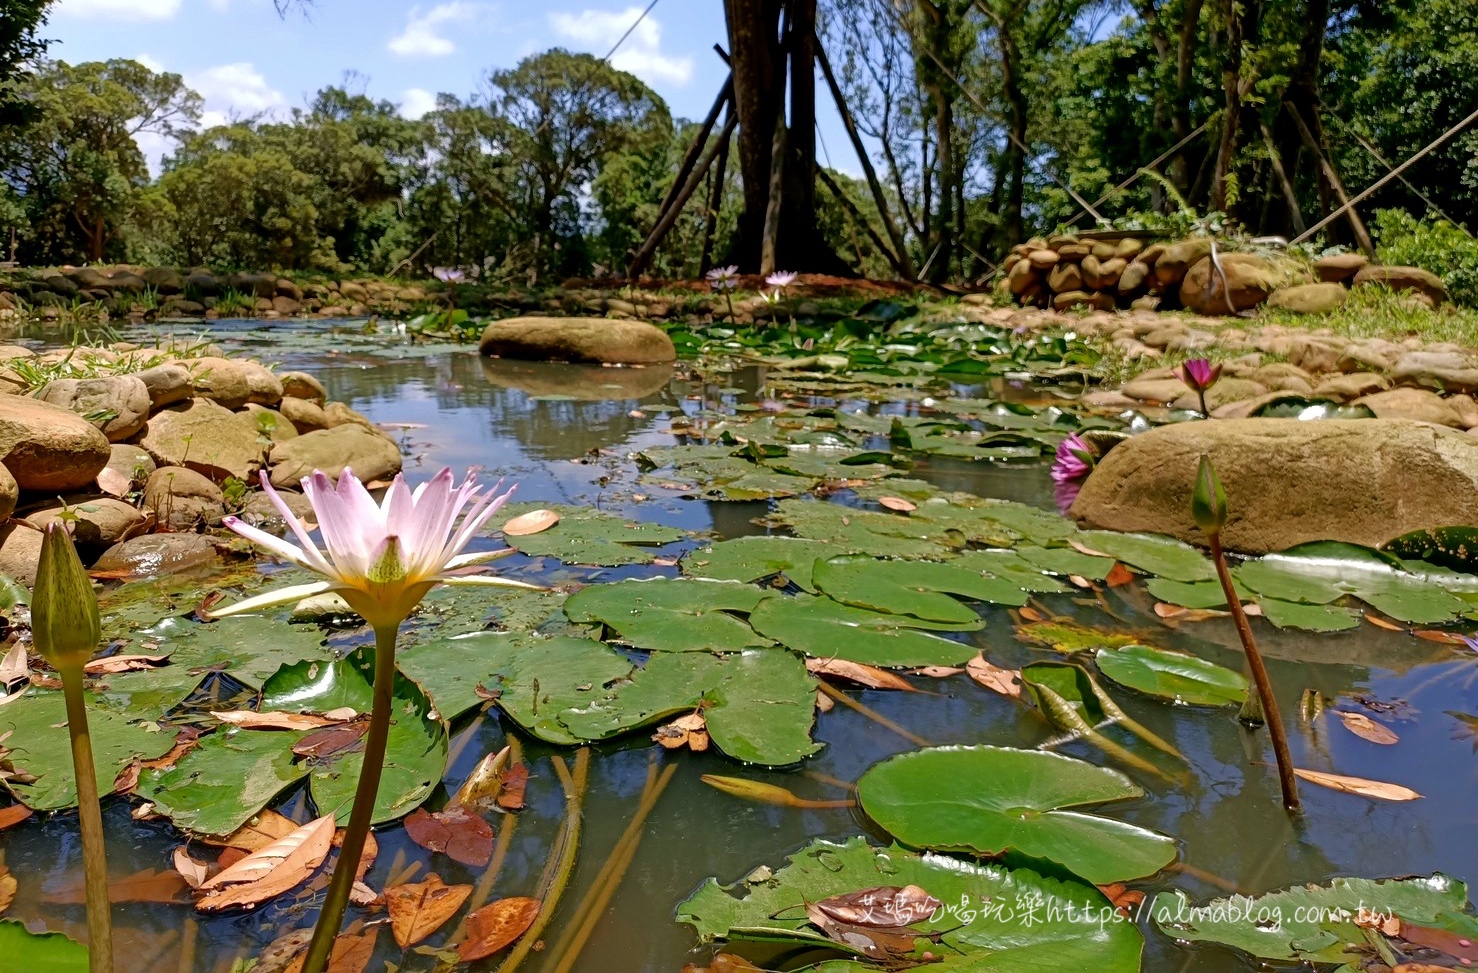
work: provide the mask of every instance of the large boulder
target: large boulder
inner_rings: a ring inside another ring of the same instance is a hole
[[[264,448],[256,433],[230,411],[207,398],[196,398],[164,409],[151,416],[138,442],[160,466],[183,466],[219,482],[230,476],[246,479],[261,465]]]
[[[1434,307],[1446,301],[1446,292],[1442,280],[1436,275],[1424,269],[1408,266],[1366,265],[1360,269],[1353,279],[1354,286],[1381,284],[1395,291],[1414,291],[1424,296]]]
[[[1243,311],[1262,304],[1277,285],[1277,274],[1269,262],[1254,254],[1224,253],[1214,259],[1208,255],[1197,262],[1189,269],[1180,287],[1179,298],[1184,307],[1203,315],[1224,315]]]
[[[327,393],[321,382],[313,375],[299,371],[290,371],[282,373],[278,376],[283,388],[283,395],[309,400],[317,403],[321,406],[327,399]]]
[[[1362,254],[1354,253],[1346,253],[1323,257],[1315,261],[1313,269],[1321,282],[1343,284],[1349,282],[1365,267],[1369,264],[1369,258]]]
[[[382,480],[391,477],[401,469],[402,459],[398,446],[383,434],[369,430],[355,423],[347,423],[328,429],[309,432],[273,447],[270,456],[270,477],[274,486],[295,486],[304,478],[319,470],[335,480],[348,467],[362,481]]]
[[[87,498],[84,502],[67,505],[57,504],[32,512],[24,518],[27,522],[43,530],[49,523],[68,519],[72,521],[72,535],[80,553],[85,557],[91,558],[111,546],[146,530],[151,522],[150,518],[136,507],[119,499],[105,498]]]
[[[1339,283],[1326,282],[1296,285],[1280,288],[1274,292],[1268,300],[1268,307],[1283,309],[1302,314],[1326,314],[1338,309],[1348,300],[1348,290]]]
[[[64,408],[32,398],[15,395],[0,395],[0,458],[21,489],[57,493],[80,489],[89,485],[108,462],[110,451],[108,439],[87,420]]]
[[[481,337],[479,349],[483,355],[530,360],[585,362],[607,364],[639,364],[672,362],[676,357],[675,347],[666,333],[653,325],[638,321],[580,318],[519,317],[489,324]]]
[[[162,364],[134,373],[134,377],[143,382],[148,391],[152,410],[193,397],[195,393],[190,372],[182,365],[171,362]]]
[[[86,379],[59,379],[48,383],[37,395],[40,400],[59,406],[84,417],[91,415],[100,417],[93,420],[110,442],[121,442],[130,438],[142,429],[150,414],[151,398],[145,382],[130,374]]]
[[[151,473],[156,469],[156,464],[147,451],[137,445],[114,443],[111,448],[109,459],[104,469],[100,471],[95,481],[98,489],[104,494],[120,498],[142,487]]]
[[[159,533],[130,538],[107,549],[94,564],[92,570],[120,577],[144,577],[162,575],[197,567],[214,564],[220,558],[210,539],[200,534],[180,533]],[[1,558],[5,548],[0,548]]]
[[[1195,263],[1209,255],[1212,249],[1212,240],[1208,237],[1196,237],[1167,245],[1153,262],[1148,260],[1148,251],[1145,259],[1152,264],[1155,282],[1162,288],[1169,288],[1180,282]]]
[[[159,522],[174,530],[190,530],[200,524],[212,525],[220,522],[225,512],[223,492],[213,481],[192,470],[181,467],[161,467],[148,477],[143,496],[143,504],[155,514]]]
[[[231,410],[239,408],[251,398],[252,388],[245,362],[213,356],[206,356],[184,362],[192,377],[193,388],[196,395],[210,399]]]
[[[1224,486],[1231,515],[1221,537],[1228,549],[1261,554],[1316,540],[1335,540],[1374,546],[1412,530],[1478,522],[1478,439],[1457,431],[1406,420],[1301,420],[1260,418],[1189,422],[1158,427],[1119,443],[1105,456],[1085,482],[1070,512],[1083,525],[1103,529],[1165,533],[1195,544],[1206,540],[1190,517],[1191,493],[1201,455],[1209,455]]]
[[[4,522],[13,513],[19,498],[19,488],[14,478],[3,464],[0,464],[0,523]]]

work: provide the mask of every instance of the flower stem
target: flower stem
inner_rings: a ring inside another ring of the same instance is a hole
[[[85,892],[89,939],[89,966],[91,973],[113,973],[111,919],[105,842],[98,789],[83,692],[83,671],[81,666],[67,666],[60,669],[63,686],[76,782],[84,862]]]
[[[302,973],[322,973],[330,957],[334,941],[340,930],[373,816],[386,752],[393,705],[393,689],[396,672],[394,654],[399,623],[375,628],[376,649],[371,718],[366,738],[362,768],[334,872],[307,951]]]
[[[1261,657],[1226,563],[1218,533],[1211,532],[1208,537],[1213,561],[1249,665],[1267,723],[1278,769],[1284,805],[1290,810],[1297,811],[1301,808],[1285,733],[1268,673]]]
[[[1211,417],[1206,398],[1206,388],[1198,389],[1198,395],[1202,414],[1204,419],[1210,419]]]

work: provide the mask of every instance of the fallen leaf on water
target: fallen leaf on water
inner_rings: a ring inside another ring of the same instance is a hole
[[[1082,589],[1088,589],[1094,586],[1092,581],[1080,575],[1069,575],[1067,580],[1075,586]]]
[[[937,678],[946,678],[967,671],[961,667],[933,665],[907,670],[908,674]]]
[[[33,812],[23,805],[18,804],[0,808],[0,830],[7,829],[30,818]]]
[[[914,687],[901,677],[886,670],[872,666],[840,659],[807,658],[805,664],[808,671],[814,675],[829,675],[843,678],[868,688],[908,691],[916,691]]]
[[[357,880],[352,884],[349,896],[350,902],[360,907],[368,907],[382,901],[382,897],[362,881]]]
[[[1089,547],[1078,540],[1070,538],[1068,541],[1069,545],[1079,552],[1089,556],[1112,559],[1113,555],[1105,553]]]
[[[1243,605],[1244,614],[1251,617],[1263,617],[1263,611],[1260,604],[1254,602],[1250,602]]]
[[[552,527],[560,521],[560,515],[555,511],[547,509],[539,509],[514,517],[503,524],[502,531],[506,536],[525,536],[539,533]]]
[[[473,769],[446,806],[488,807],[493,805],[502,791],[504,776],[512,760],[512,747],[506,746],[499,751],[485,755]]]
[[[322,714],[278,712],[274,711],[262,713],[248,710],[224,711],[211,711],[209,715],[222,722],[248,729],[275,730],[308,730],[345,723],[359,715],[351,708],[343,708]]]
[[[739,956],[727,953],[719,953],[713,959],[709,967],[700,967],[692,963],[686,964],[679,973],[763,973],[762,968]]]
[[[1390,916],[1392,922],[1399,922],[1399,936],[1408,943],[1438,951],[1456,960],[1459,968],[1469,968],[1478,963],[1478,946],[1473,937],[1435,927],[1397,920]],[[1445,973],[1451,973],[1451,966],[1439,967]]]
[[[905,887],[880,886],[834,896],[815,902],[817,909],[837,921],[853,925],[874,928],[898,928],[930,919],[943,904],[918,885],[910,885]]]
[[[1455,633],[1433,630],[1414,630],[1410,634],[1418,638],[1443,644],[1456,645],[1464,644],[1464,639]]]
[[[25,645],[18,641],[11,646],[0,664],[0,703],[9,702],[19,697],[30,684],[30,673]]]
[[[817,690],[816,695],[816,707],[819,712],[824,713],[830,712],[835,706],[835,701],[821,690]]]
[[[1134,573],[1122,563],[1115,563],[1113,567],[1108,573],[1104,582],[1110,587],[1120,587],[1132,583],[1135,577]]]
[[[1020,671],[999,667],[986,660],[982,652],[968,662],[966,668],[970,678],[982,686],[1000,694],[1012,698],[1020,698],[1021,690]]]
[[[293,755],[313,759],[323,759],[356,748],[368,730],[368,720],[364,719],[336,725],[320,727],[304,735],[292,748]]]
[[[652,739],[666,749],[675,749],[686,747],[696,752],[706,751],[710,744],[710,738],[706,728],[706,722],[701,714],[695,713],[679,717],[668,723],[658,727]]]
[[[917,510],[917,504],[902,498],[890,496],[879,497],[879,504],[890,510],[907,513]]]
[[[199,741],[203,732],[201,728],[192,726],[182,728],[177,732],[174,744],[171,749],[160,757],[138,761],[138,767],[162,771],[172,769],[181,758],[199,745]]]
[[[1362,908],[1356,915],[1353,921],[1358,928],[1367,929],[1373,929],[1388,937],[1395,937],[1401,935],[1402,925],[1401,920],[1393,914],[1367,910]]]
[[[326,967],[326,973],[363,973],[372,959],[380,927],[374,924],[361,934],[343,933],[335,938]],[[284,968],[284,973],[302,973],[307,957],[305,948]],[[251,969],[256,973],[257,966]]]
[[[1154,607],[1155,614],[1162,619],[1169,621],[1197,622],[1230,616],[1230,612],[1226,610],[1214,609],[1195,609],[1172,605],[1165,603],[1156,603]]]
[[[356,870],[356,879],[362,879],[375,862],[379,851],[378,843],[372,831],[365,835],[365,841]],[[335,850],[341,850],[346,829],[338,829],[335,833],[332,845]]]
[[[1020,617],[1029,622],[1039,622],[1046,621],[1048,617],[1045,614],[1030,606],[1023,606],[1016,612]]]
[[[405,819],[404,825],[407,836],[418,845],[431,851],[443,853],[463,864],[475,867],[486,866],[491,859],[494,835],[491,825],[479,815],[459,804],[434,813],[419,808]]]
[[[170,903],[187,903],[190,889],[181,875],[172,869],[157,870],[150,868],[120,879],[109,882],[109,898],[111,902]],[[85,887],[80,875],[72,885],[43,889],[42,901],[55,904],[85,904]]]
[[[432,873],[421,883],[403,885],[385,889],[384,897],[395,941],[403,949],[420,942],[447,922],[460,908],[473,891],[472,885],[446,886],[437,875]]]
[[[509,811],[523,809],[525,802],[525,795],[529,772],[527,765],[520,761],[510,765],[504,775],[502,791],[496,796],[496,802],[499,807]]]
[[[296,830],[299,826],[289,818],[275,811],[264,810],[232,833],[224,836],[199,835],[199,839],[208,844],[238,848],[249,853],[263,849]]]
[[[1405,627],[1389,620],[1380,617],[1373,614],[1365,614],[1365,621],[1375,626],[1389,631],[1402,632],[1406,631]]]
[[[307,879],[327,856],[334,836],[334,816],[330,814],[314,820],[220,872],[199,888],[207,894],[196,902],[197,911],[213,911],[233,907],[253,907],[295,887]]]
[[[707,774],[699,778],[705,783],[723,792],[745,800],[785,807],[808,808],[834,808],[855,806],[855,802],[849,800],[833,801],[820,801],[801,798],[786,788],[749,779]]]
[[[835,920],[820,909],[818,903],[807,903],[805,907],[808,920],[815,925],[833,941],[848,947],[869,958],[893,963],[913,953],[916,933],[903,927],[893,927],[881,928],[860,926]]]
[[[116,655],[90,661],[84,666],[85,675],[112,674],[147,670],[169,665],[169,655]]]
[[[311,941],[313,929],[307,928],[292,931],[276,938],[261,951],[256,958],[256,962],[251,968],[252,973],[284,973],[294,961],[307,947]]]
[[[1383,745],[1392,745],[1399,741],[1398,735],[1388,728],[1359,713],[1344,711],[1333,711],[1349,731],[1370,742]]]
[[[1404,786],[1354,777],[1326,773],[1295,768],[1294,772],[1298,777],[1317,785],[1344,792],[1372,798],[1393,801],[1406,801],[1422,798],[1421,794]]]
[[[541,908],[541,900],[525,897],[499,899],[471,913],[466,919],[467,939],[456,947],[459,958],[464,962],[470,962],[487,957],[509,946],[527,931],[538,916]]]
[[[1127,919],[1133,919],[1138,906],[1144,901],[1146,895],[1143,891],[1129,888],[1125,884],[1117,882],[1107,885],[1096,886],[1100,892],[1113,904],[1120,915]]]
[[[18,887],[17,880],[4,865],[0,865],[0,914],[4,913],[9,908],[15,897]]]
[[[175,869],[190,888],[197,889],[209,878],[209,866],[205,863],[197,860],[190,856],[185,846],[177,846],[173,854],[173,863]]]

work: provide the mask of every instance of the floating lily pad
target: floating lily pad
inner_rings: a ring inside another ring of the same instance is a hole
[[[1224,590],[1219,581],[1182,582],[1152,577],[1146,581],[1146,589],[1158,601],[1190,609],[1218,609],[1228,607]],[[1234,588],[1242,597],[1252,597],[1239,587],[1234,579]]]
[[[510,545],[531,556],[549,556],[568,563],[608,566],[649,563],[657,556],[651,549],[683,539],[687,535],[680,529],[655,524],[635,522],[583,506],[556,505],[549,507],[561,515],[559,522],[549,529],[538,533],[507,539]],[[500,512],[501,522],[546,506],[534,503],[510,504]]]
[[[54,932],[32,933],[18,920],[0,920],[0,956],[5,957],[6,964],[14,964],[14,968],[29,973],[86,973],[89,969],[89,953],[85,946],[60,933]]]
[[[1478,579],[1448,574],[1430,575],[1406,570],[1406,565],[1392,554],[1350,544],[1318,542],[1300,546],[1241,565],[1237,575],[1250,589],[1279,600],[1326,605],[1347,594],[1353,594],[1379,610],[1402,621],[1426,624],[1448,621],[1472,608],[1451,590],[1478,590]]]
[[[777,536],[761,536],[755,535],[717,542],[710,548],[691,551],[681,562],[683,573],[690,577],[744,582],[748,583],[779,573],[802,588],[813,592],[812,567],[817,559],[854,552],[825,541]]]
[[[1014,550],[1017,556],[1028,563],[1052,574],[1081,577],[1091,580],[1104,580],[1116,564],[1115,559],[1088,555],[1071,548],[1063,547],[1046,548],[1033,545],[1021,545]]]
[[[843,843],[815,841],[797,853],[767,881],[721,886],[712,878],[678,908],[678,921],[692,925],[703,943],[718,939],[841,949],[824,937],[808,922],[801,904],[875,887],[917,885],[947,906],[917,929],[940,934],[945,950],[961,954],[946,965],[952,970],[991,973],[1028,973],[1077,968],[1109,973],[1135,973],[1139,968],[1142,938],[1133,923],[1113,921],[1112,906],[1090,885],[1046,878],[1028,869],[965,862],[946,856],[870,846],[864,838],[854,837]],[[877,969],[861,959],[826,962],[824,969],[838,973]],[[1090,923],[1069,920],[1086,915],[1096,917]]]
[[[1195,906],[1184,892],[1176,890],[1155,895],[1150,911],[1157,928],[1179,941],[1216,943],[1229,946],[1263,959],[1313,964],[1348,963],[1369,945],[1356,919],[1375,913],[1399,918],[1402,922],[1436,927],[1470,938],[1478,938],[1478,920],[1467,914],[1467,887],[1461,882],[1439,873],[1423,878],[1380,880],[1340,877],[1323,886],[1307,885],[1254,897],[1238,896],[1214,900],[1203,906]]]
[[[748,624],[729,612],[751,613],[770,593],[756,586],[729,581],[656,578],[648,580],[629,580],[588,586],[570,597],[565,604],[566,613],[574,622],[602,622],[634,647],[651,650],[690,652],[734,652],[770,644],[755,634]]]
[[[1101,649],[1095,657],[1098,668],[1113,681],[1139,691],[1187,704],[1212,705],[1242,704],[1247,694],[1247,682],[1242,674],[1191,655],[1142,645],[1133,645],[1115,649]]]
[[[1058,754],[989,746],[932,748],[899,755],[870,768],[857,782],[858,798],[867,814],[900,842],[913,847],[995,856],[1011,851],[1054,862],[1095,885],[1142,877],[1159,871],[1176,859],[1176,843],[1168,836],[1116,820],[1069,809],[1144,796],[1142,789],[1121,773]]]
[[[966,537],[949,526],[913,516],[905,517],[870,511],[863,511],[818,501],[793,499],[781,501],[770,520],[774,525],[788,527],[799,537],[830,542],[839,549],[865,552],[881,557],[922,558],[941,559],[965,545]]]
[[[1335,632],[1357,628],[1360,623],[1360,614],[1357,610],[1335,605],[1311,605],[1285,601],[1276,598],[1264,597],[1259,600],[1262,615],[1277,628],[1293,628],[1319,632]]]
[[[1066,655],[1078,652],[1103,648],[1116,648],[1137,643],[1141,640],[1133,635],[1082,625],[1067,618],[1058,617],[1038,622],[1021,623],[1015,628],[1018,640],[1050,649]]]
[[[1453,526],[1414,531],[1387,542],[1379,549],[1403,559],[1425,561],[1469,574],[1478,573],[1478,528],[1463,526]]]
[[[971,624],[978,618],[977,613],[950,595],[992,603],[1018,606],[1026,604],[1027,593],[1010,583],[950,564],[885,560],[859,557],[816,562],[813,574],[816,587],[838,602],[876,611],[956,624]]]
[[[201,740],[200,745],[167,771],[144,769],[135,792],[140,798],[151,801],[180,828],[204,834],[221,835],[230,834],[271,803],[290,786],[308,776],[309,766],[296,759],[291,749],[305,733],[285,730],[248,730],[224,726]]]
[[[951,562],[962,568],[987,574],[1013,585],[1026,592],[1043,593],[1059,593],[1071,590],[1068,586],[1047,573],[1050,569],[1024,558],[1018,550],[1001,550],[979,551],[966,551]]]
[[[971,646],[917,630],[930,623],[911,617],[874,612],[841,604],[829,598],[801,595],[793,597],[773,597],[762,601],[750,617],[750,624],[761,634],[791,648],[817,658],[834,658],[880,666],[957,665],[973,656],[977,650]]]
[[[1078,535],[1079,542],[1090,549],[1113,557],[1135,568],[1158,577],[1182,582],[1213,581],[1216,577],[1214,565],[1201,551],[1181,541],[1163,535],[1123,533],[1104,531],[1085,531]]]

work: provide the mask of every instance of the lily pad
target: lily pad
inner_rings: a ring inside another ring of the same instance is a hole
[[[1204,581],[1188,583],[1152,577],[1146,581],[1146,590],[1160,602],[1191,609],[1218,609],[1228,607],[1224,590],[1218,581]],[[1243,597],[1252,597],[1234,579],[1234,589]]]
[[[1146,573],[1175,581],[1188,582],[1215,580],[1216,576],[1213,564],[1201,551],[1181,541],[1166,536],[1150,534],[1119,533],[1107,531],[1086,531],[1078,534],[1078,541],[1088,548],[1110,556]]]
[[[1375,912],[1414,924],[1433,926],[1471,938],[1478,938],[1478,920],[1464,913],[1467,905],[1467,886],[1439,872],[1428,877],[1385,880],[1340,877],[1323,886],[1307,885],[1258,896],[1231,896],[1196,907],[1180,889],[1156,895],[1149,909],[1156,925],[1166,934],[1184,942],[1209,942],[1230,946],[1263,959],[1315,964],[1351,963],[1353,952],[1369,945],[1355,920]]]
[[[1070,809],[1144,796],[1141,788],[1119,772],[1054,753],[988,746],[931,748],[895,756],[869,769],[857,782],[858,799],[869,816],[901,842],[913,847],[996,856],[1012,851],[1058,864],[1097,886],[1153,874],[1176,860],[1174,839],[1131,824]]]
[[[1478,579],[1439,570],[1431,574],[1408,570],[1406,564],[1389,553],[1350,544],[1319,542],[1303,545],[1244,564],[1238,569],[1238,577],[1251,589],[1280,600],[1326,605],[1350,593],[1386,614],[1406,622],[1428,624],[1448,621],[1472,608],[1452,590],[1471,591],[1478,587]]]
[[[859,836],[842,843],[818,840],[793,855],[768,881],[721,886],[712,878],[678,908],[677,920],[693,926],[702,942],[722,939],[842,949],[811,927],[800,904],[875,887],[916,885],[946,904],[932,919],[917,926],[922,931],[939,933],[947,951],[962,953],[948,968],[986,973],[1026,973],[1077,968],[1109,973],[1135,973],[1139,968],[1143,939],[1133,923],[1114,921],[1112,906],[1090,885],[1044,877],[1024,867],[1010,870],[995,864],[967,863],[944,855],[912,853],[901,848],[875,848]],[[840,973],[877,968],[860,960],[845,959],[826,963],[824,969]],[[1091,922],[1073,920],[1092,915]]]
[[[5,956],[7,964],[14,964],[14,968],[29,973],[86,973],[89,969],[89,953],[85,946],[60,933],[54,932],[32,933],[18,920],[0,920],[0,956]]]
[[[782,500],[768,522],[790,528],[797,537],[831,542],[840,550],[860,551],[883,557],[942,559],[965,545],[966,537],[947,526],[910,517],[854,509],[813,500]]]
[[[1148,694],[1170,699],[1178,703],[1209,706],[1241,704],[1247,696],[1247,683],[1243,674],[1184,653],[1174,652],[1143,645],[1133,645],[1115,649],[1101,649],[1096,656],[1097,667],[1113,681]]]
[[[201,740],[200,745],[167,771],[144,769],[135,792],[140,798],[151,801],[181,829],[205,834],[220,835],[230,834],[271,803],[290,786],[307,776],[310,767],[296,759],[291,748],[304,736],[303,732],[252,730],[223,727]]]
[[[950,564],[881,560],[862,556],[817,562],[813,572],[814,583],[824,593],[839,602],[880,612],[911,616],[932,621],[965,624],[973,623],[979,615],[951,595],[992,603],[1018,606],[1026,604],[1027,594],[1016,585]]]
[[[679,529],[655,524],[635,522],[583,506],[556,505],[551,507],[561,516],[559,522],[549,529],[539,533],[507,539],[511,546],[528,555],[553,557],[567,563],[609,566],[650,563],[657,554],[650,549],[683,539],[687,534]],[[499,513],[503,521],[546,506],[534,503],[510,504]]]
[[[570,597],[565,604],[566,615],[574,622],[602,622],[636,648],[661,651],[700,652],[734,652],[770,644],[755,634],[748,624],[729,612],[750,613],[771,593],[757,586],[728,581],[656,578],[648,580],[629,580],[588,586]]]
[[[1262,613],[1268,622],[1279,628],[1292,628],[1318,632],[1335,632],[1358,628],[1361,615],[1357,610],[1335,605],[1312,605],[1285,601],[1276,598],[1264,597],[1258,600]]]
[[[803,589],[813,592],[812,567],[815,561],[840,554],[855,553],[825,541],[777,536],[762,536],[756,535],[715,542],[711,548],[692,551],[680,562],[683,573],[689,577],[736,581],[748,583],[779,573]]]
[[[793,597],[773,597],[762,601],[750,617],[750,623],[757,632],[791,648],[817,658],[835,658],[874,665],[894,667],[961,664],[976,653],[975,647],[917,630],[930,623],[912,617],[880,613],[841,604],[829,598],[801,595]]]
[[[1414,531],[1382,544],[1380,550],[1406,560],[1420,560],[1470,574],[1478,573],[1478,528],[1463,526],[1453,526]]]
[[[1069,587],[1049,574],[1050,569],[1039,563],[1029,561],[1017,550],[976,550],[963,553],[951,562],[967,570],[981,572],[1011,584],[1026,592],[1043,593],[1059,593],[1069,591]]]

